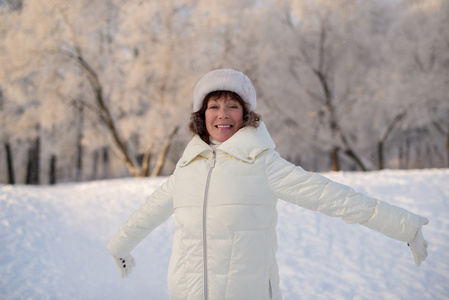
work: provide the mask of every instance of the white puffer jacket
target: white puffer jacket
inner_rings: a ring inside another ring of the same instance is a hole
[[[317,210],[329,216],[338,216],[348,223],[359,223],[400,241],[410,242],[416,234],[420,217],[402,209],[355,192],[349,187],[335,183],[319,175],[307,172],[283,159],[274,150],[275,146],[262,121],[258,128],[245,127],[218,147],[216,152],[196,135],[189,143],[172,176],[158,189],[146,201],[120,229],[107,246],[112,256],[119,257],[128,254],[149,233],[174,213],[175,232],[168,276],[169,293],[170,299],[194,300],[201,299],[218,300],[222,299],[245,300],[282,299],[276,257],[277,241],[276,230],[277,216],[276,203],[279,198],[312,210]]]

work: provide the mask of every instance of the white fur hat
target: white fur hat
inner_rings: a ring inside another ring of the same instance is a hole
[[[209,72],[200,79],[195,86],[193,94],[194,98],[193,111],[196,112],[200,110],[203,104],[204,98],[210,93],[214,91],[231,91],[237,93],[247,104],[248,109],[251,111],[255,110],[256,106],[256,92],[249,78],[242,73],[231,69],[218,69]]]

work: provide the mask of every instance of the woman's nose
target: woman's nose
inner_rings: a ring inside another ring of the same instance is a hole
[[[224,108],[223,108],[219,110],[219,118],[224,118],[222,119],[229,118],[229,116],[227,110]]]

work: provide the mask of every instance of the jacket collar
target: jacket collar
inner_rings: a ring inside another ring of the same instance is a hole
[[[250,126],[244,127],[237,132],[230,138],[221,144],[217,150],[227,153],[232,156],[247,163],[253,163],[256,157],[262,152],[269,149],[274,149],[275,145],[262,120],[257,128]],[[189,143],[186,148],[183,155],[180,160],[180,166],[182,167],[187,165],[198,156],[208,158],[212,156],[213,152],[212,148],[197,135],[195,135]]]

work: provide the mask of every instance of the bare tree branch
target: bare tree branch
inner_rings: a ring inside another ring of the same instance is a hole
[[[129,171],[133,176],[137,176],[140,174],[136,159],[130,154],[125,141],[121,137],[118,129],[111,112],[104,98],[103,91],[98,75],[91,65],[87,62],[82,53],[81,47],[77,41],[75,32],[72,26],[69,22],[65,13],[61,12],[68,26],[72,33],[74,43],[73,48],[74,52],[63,50],[66,55],[76,61],[80,65],[86,76],[94,94],[95,102],[99,110],[95,109],[95,111],[99,117],[105,124],[111,134],[114,144],[119,150],[120,155],[124,161]]]

